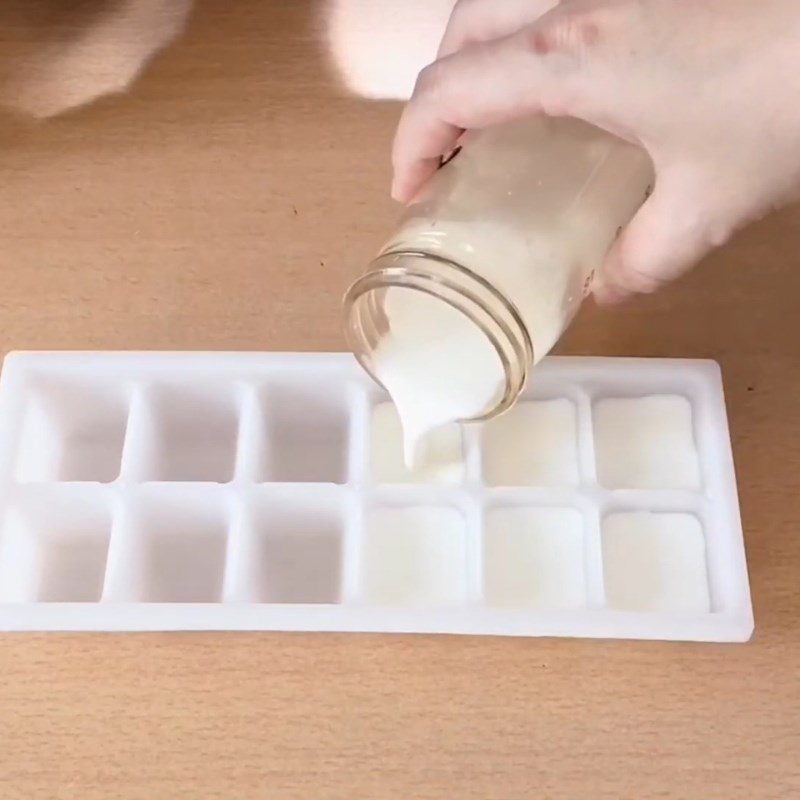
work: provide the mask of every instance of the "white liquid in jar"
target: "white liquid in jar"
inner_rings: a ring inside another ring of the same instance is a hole
[[[410,289],[392,288],[387,290],[383,306],[390,332],[382,338],[373,358],[375,373],[394,401],[403,425],[406,466],[410,469],[436,469],[436,454],[428,445],[431,432],[444,425],[482,417],[497,405],[506,389],[506,375],[498,353],[485,333],[467,317],[440,299]],[[565,303],[579,299],[584,272],[562,268],[569,259],[563,240],[566,234],[559,226],[544,230],[527,230],[525,237],[502,222],[483,221],[475,223],[440,221],[434,229],[424,220],[404,228],[430,252],[444,252],[468,268],[479,267],[483,260],[491,257],[498,284],[510,297],[518,298],[515,304],[527,326],[534,345],[534,362],[552,348],[565,326]],[[590,231],[576,231],[571,246],[581,250],[581,237],[590,239]],[[539,264],[534,264],[532,251],[537,254]]]

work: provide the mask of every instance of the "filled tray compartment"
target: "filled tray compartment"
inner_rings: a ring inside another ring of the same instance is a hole
[[[638,397],[601,397],[594,402],[592,410],[592,422],[598,482],[607,489],[633,489],[697,491],[701,489],[700,463],[694,435],[694,411],[690,399],[680,394],[652,394]]]
[[[355,600],[362,605],[377,607],[414,609],[462,608],[477,600],[476,586],[480,569],[477,541],[477,509],[470,497],[459,492],[441,492],[423,489],[400,490],[382,489],[364,502],[358,547],[358,564]]]
[[[580,463],[578,402],[574,393],[568,392],[566,396],[556,396],[544,399],[529,397],[522,400],[509,413],[487,422],[480,433],[482,456],[482,479],[487,486],[502,487],[575,488],[582,483]]]
[[[588,540],[592,534],[587,528],[585,516],[579,509],[567,506],[536,506],[523,501],[518,504],[492,504],[484,512],[482,538],[482,592],[486,604],[493,608],[544,610],[588,609],[591,604],[590,579],[597,566]]]

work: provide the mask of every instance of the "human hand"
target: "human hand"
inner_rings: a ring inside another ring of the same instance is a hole
[[[736,229],[797,197],[800,188],[800,9],[793,0],[564,0],[462,0],[456,5],[441,44],[438,60],[422,71],[396,131],[393,153],[393,197],[407,203],[466,129],[480,128],[537,113],[580,118],[645,147],[654,162],[657,177],[655,190],[608,253],[594,291],[599,302],[614,302],[635,293],[650,292],[683,273],[712,248],[724,243]]]

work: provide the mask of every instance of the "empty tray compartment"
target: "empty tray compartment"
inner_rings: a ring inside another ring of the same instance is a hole
[[[240,602],[302,604],[335,604],[341,601],[343,539],[346,522],[346,508],[342,491],[333,487],[315,486],[281,488],[263,487],[249,495],[240,519],[235,552],[231,552],[231,568],[228,574],[228,588],[226,599]]]
[[[119,475],[129,409],[129,393],[126,386],[87,378],[83,380],[51,379],[33,380],[27,388],[26,406],[21,425],[16,471],[19,482],[78,481],[111,482]]]
[[[138,397],[132,416],[131,430],[125,453],[125,477],[136,481],[175,482],[211,482],[224,483],[233,480],[236,459],[241,403],[241,394],[235,383],[219,386],[217,381],[210,377],[208,383],[193,382],[153,385]]]
[[[287,373],[278,373],[259,389],[257,407],[260,423],[256,426],[259,448],[255,479],[259,482],[327,482],[341,484],[347,481],[348,435],[350,424],[350,404],[346,384],[330,377],[324,386],[319,383],[325,376]]]
[[[207,487],[145,486],[129,495],[124,513],[115,527],[109,555],[109,572],[104,601],[153,602],[212,603],[221,601],[227,546],[230,512],[226,495]]]
[[[112,521],[111,511],[104,495],[93,492],[54,491],[29,492],[6,510],[0,530],[0,602],[96,602],[100,600],[106,567]]]

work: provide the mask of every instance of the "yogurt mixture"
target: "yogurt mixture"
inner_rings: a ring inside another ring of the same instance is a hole
[[[505,389],[505,373],[498,354],[485,334],[465,316],[437,298],[409,289],[388,289],[384,307],[391,331],[382,340],[374,356],[375,374],[395,403],[402,423],[406,467],[410,470],[440,466],[442,471],[449,469],[453,451],[435,447],[442,438],[433,435],[444,426],[481,416],[499,402]]]

